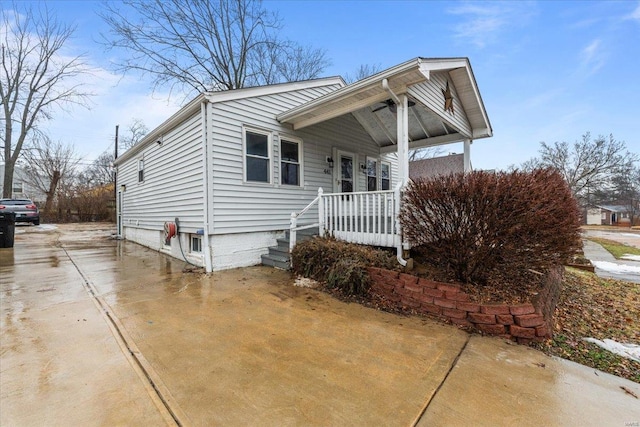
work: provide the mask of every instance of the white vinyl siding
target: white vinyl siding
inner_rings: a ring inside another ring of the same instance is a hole
[[[280,113],[331,91],[330,86],[211,104],[210,114],[212,141],[210,159],[212,172],[213,214],[213,234],[218,234],[282,230],[288,228],[291,212],[301,210],[317,196],[318,187],[322,187],[326,192],[333,192],[333,170],[328,175],[323,171],[327,168],[326,157],[333,157],[335,148],[355,153],[359,161],[364,161],[366,156],[379,157],[379,148],[352,115],[347,115],[293,132],[288,125],[282,125],[275,118]],[[247,182],[243,179],[243,161],[242,130],[246,128],[272,131],[273,185]],[[304,149],[300,149],[302,164],[299,186],[283,185],[281,167],[281,140],[303,142]],[[366,188],[366,175],[357,172],[356,192]],[[317,213],[312,210],[304,217],[312,219]]]
[[[127,189],[122,193],[123,201],[123,226],[147,229],[162,230],[164,222],[173,221],[177,216],[180,220],[180,232],[195,232],[203,227],[202,130],[200,126],[200,111],[164,135],[162,145],[152,144],[144,148],[140,155],[120,165],[118,171],[118,186],[125,185]],[[131,185],[138,182],[138,161],[144,157],[144,185]]]
[[[408,87],[408,94],[421,102],[439,116],[446,122],[458,130],[467,137],[471,137],[471,127],[461,104],[452,79],[446,72],[441,72],[437,73],[433,73],[430,80]],[[454,114],[444,110],[444,97],[442,92],[446,87],[448,81],[453,98]]]

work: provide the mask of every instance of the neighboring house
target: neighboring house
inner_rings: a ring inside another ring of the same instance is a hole
[[[588,207],[583,213],[583,220],[586,225],[602,225],[602,212],[601,208],[597,207]]]
[[[451,154],[446,156],[430,158],[413,161],[409,162],[409,177],[413,180],[420,178],[429,178],[452,174],[453,173],[460,173],[464,172],[464,154]]]
[[[28,198],[39,204],[44,204],[46,199],[46,195],[28,183],[24,170],[17,165],[14,169],[14,173],[11,198]],[[0,163],[0,198],[3,193],[4,185],[4,177],[5,165]]]
[[[492,130],[468,58],[423,59],[416,58],[349,85],[339,77],[201,94],[117,159],[117,219],[119,236],[179,258],[185,258],[209,271],[260,264],[261,256],[291,229],[293,246],[298,228],[318,226],[320,234],[328,233],[358,243],[395,247],[402,263],[403,242],[396,216],[400,203],[400,189],[409,179],[409,149],[459,142],[464,146],[464,170],[470,170],[470,146],[472,140],[492,136]],[[175,233],[177,238],[165,239]]]
[[[601,220],[601,225],[630,225],[631,220],[631,216],[628,207],[624,206],[616,205],[604,205],[596,207],[600,210]]]

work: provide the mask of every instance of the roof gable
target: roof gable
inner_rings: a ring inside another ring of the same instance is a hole
[[[340,77],[330,77],[298,82],[293,82],[263,86],[216,92],[210,92],[202,93],[198,95],[160,125],[147,134],[140,142],[121,155],[114,163],[118,165],[140,152],[146,147],[161,139],[163,135],[197,113],[200,109],[203,102],[214,103],[236,100],[268,95],[302,90],[328,86],[335,86],[344,87],[346,82]]]
[[[408,93],[420,101],[419,90],[409,91],[413,87],[417,88],[436,81],[436,77],[446,74],[452,82],[453,89],[456,94],[456,100],[464,113],[468,117],[470,129],[463,129],[462,134],[469,138],[480,138],[492,136],[492,129],[469,62],[467,58],[416,58],[349,85],[278,115],[278,121],[291,124],[297,130],[345,114],[360,112],[368,114],[380,110],[379,108],[366,110],[367,107],[386,102],[389,98],[389,93],[382,83],[386,81],[390,89],[397,94]],[[455,125],[455,119],[462,123],[458,118],[448,118],[437,109],[430,109],[431,115],[438,116],[444,125]],[[365,117],[359,117],[359,121],[365,121]],[[388,129],[390,135],[393,135],[393,129]],[[438,88],[435,97],[440,96]],[[445,128],[445,134],[450,132]]]

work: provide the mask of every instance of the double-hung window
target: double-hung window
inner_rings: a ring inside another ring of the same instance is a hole
[[[138,182],[143,182],[144,180],[144,159],[139,159],[138,162]]]
[[[389,190],[390,188],[391,174],[390,164],[388,163],[382,162],[381,165],[381,190]]]
[[[245,130],[245,178],[247,182],[271,183],[270,172],[271,168],[270,163],[270,137],[268,133],[263,133],[249,130]]]
[[[280,170],[281,180],[281,184],[285,185],[300,186],[301,170],[301,143],[295,141],[284,139],[280,139],[280,149],[281,165]]]
[[[378,163],[376,159],[367,158],[366,161],[367,186],[367,191],[376,191],[378,188],[378,171],[377,167]]]

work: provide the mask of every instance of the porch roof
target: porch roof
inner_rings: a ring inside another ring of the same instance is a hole
[[[416,58],[346,86],[333,92],[280,114],[276,117],[280,122],[291,124],[294,129],[300,129],[350,113],[354,116],[379,146],[391,151],[395,150],[397,130],[395,106],[388,91],[383,87],[382,82],[386,80],[391,91],[397,95],[407,94],[410,100],[408,137],[410,149],[443,144],[468,139],[476,139],[492,136],[492,129],[469,62],[467,58]],[[445,111],[443,91],[449,84],[453,95],[454,112]]]

